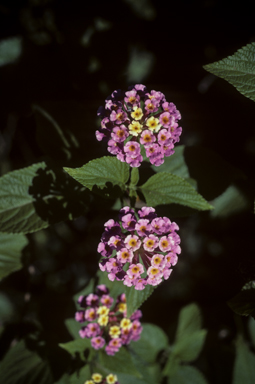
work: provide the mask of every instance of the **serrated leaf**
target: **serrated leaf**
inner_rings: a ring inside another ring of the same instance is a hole
[[[137,355],[143,360],[150,364],[155,362],[158,352],[166,348],[168,344],[168,340],[167,336],[162,329],[155,325],[147,323],[142,323],[143,329],[139,340],[135,342],[132,342],[130,347],[132,351]]]
[[[126,297],[127,311],[127,315],[128,317],[132,315],[143,303],[143,302],[147,300],[149,296],[154,292],[155,287],[154,287],[150,285],[146,285],[144,289],[140,291],[135,289],[135,287],[131,287],[123,286],[123,290],[125,293]]]
[[[199,370],[192,366],[179,366],[174,375],[169,376],[168,381],[169,384],[206,384],[208,383],[204,376]]]
[[[174,345],[172,352],[172,354],[182,361],[185,362],[189,362],[193,361],[197,359],[203,347],[207,332],[206,330],[200,330],[194,332],[190,335],[177,341]]]
[[[94,185],[102,189],[106,186],[106,183],[110,182],[113,186],[117,185],[123,189],[125,185],[129,178],[129,164],[121,162],[115,157],[106,156],[101,158],[93,160],[79,168],[64,168],[65,171],[72,177],[79,182],[84,186],[92,190]]]
[[[178,176],[164,172],[156,174],[149,178],[146,183],[139,187],[145,197],[148,206],[155,206],[163,204],[168,204],[175,203],[184,205],[195,209],[204,210],[209,210],[214,208],[199,194],[196,191],[188,182]]]
[[[41,359],[36,353],[31,351],[27,349],[24,341],[19,341],[14,347],[9,350],[0,364],[0,372],[1,382],[5,384],[12,384],[16,383],[21,384],[52,384],[53,380],[48,364]]]
[[[194,303],[193,303],[189,305],[188,305],[181,309],[179,316],[178,323],[178,325],[176,335],[176,342],[177,342],[190,336],[195,332],[200,330],[202,326],[202,319],[201,312],[198,306]]]
[[[224,79],[234,86],[241,94],[254,101],[255,101],[255,43],[251,43],[243,47],[236,52],[232,55],[220,61],[210,64],[204,66],[204,69],[211,73]]]
[[[250,315],[255,318],[255,285],[253,281],[251,281],[251,282],[245,285],[239,293],[230,300],[227,303],[232,310],[237,314],[246,316]]]
[[[41,219],[37,214],[34,207],[34,200],[33,196],[29,194],[29,188],[32,184],[33,179],[36,175],[36,173],[40,168],[44,169],[46,165],[43,161],[42,163],[34,164],[32,166],[11,172],[0,178],[0,231],[18,233],[22,232],[25,233],[33,232],[48,226],[48,223]]]
[[[89,339],[84,339],[80,338],[66,343],[60,343],[59,346],[64,349],[69,353],[72,355],[75,355],[75,353],[79,353],[82,356],[86,348],[91,348],[91,343]]]
[[[21,268],[22,264],[20,259],[22,250],[28,243],[27,239],[24,235],[20,234],[12,234],[0,233],[0,279]]]
[[[227,187],[237,179],[240,179],[245,177],[242,172],[223,159],[219,154],[207,148],[196,146],[177,146],[175,153],[171,156],[166,158],[163,164],[159,167],[151,166],[155,172],[164,172],[171,173],[183,178],[193,186],[205,199],[210,200],[214,199],[225,191]]]
[[[233,378],[233,384],[238,384],[242,383],[249,384],[254,384],[255,380],[255,357],[254,353],[251,352],[248,347],[241,338],[239,338],[236,344],[236,357],[234,365]]]

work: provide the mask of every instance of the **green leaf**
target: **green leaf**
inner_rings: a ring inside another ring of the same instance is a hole
[[[0,67],[14,62],[18,59],[22,52],[22,39],[19,37],[10,37],[12,38],[5,39],[1,41],[0,42]]]
[[[234,86],[241,94],[254,101],[255,101],[255,43],[251,43],[240,49],[232,55],[218,62],[217,62],[203,66],[207,71],[211,73],[224,79]]]
[[[255,283],[252,281],[245,285],[239,293],[230,300],[227,303],[232,310],[237,314],[246,316],[251,315],[254,319],[255,317]]]
[[[72,355],[75,355],[75,353],[79,353],[82,359],[83,355],[83,354],[86,348],[91,348],[91,344],[89,339],[84,339],[80,338],[66,343],[60,343],[59,346],[64,349],[69,353]]]
[[[177,146],[175,153],[171,156],[166,158],[163,164],[159,167],[151,166],[155,172],[164,172],[171,173],[183,178],[188,182],[207,200],[211,200],[219,196],[225,191],[227,187],[237,179],[242,179],[245,177],[242,172],[223,159],[221,156],[207,148],[196,146]]]
[[[218,197],[212,201],[213,207],[214,205],[214,210],[210,213],[212,217],[227,217],[238,213],[250,208],[252,209],[251,203],[248,198],[242,191],[235,186],[231,185]]]
[[[21,268],[22,264],[20,259],[22,250],[28,243],[27,239],[24,235],[20,234],[12,234],[0,233],[0,279]]]
[[[214,208],[199,194],[196,191],[188,182],[178,176],[164,172],[156,174],[149,178],[146,183],[139,187],[145,197],[148,206],[154,206],[162,204],[168,204],[175,203],[184,205],[195,209],[204,210],[209,210]]]
[[[182,365],[184,366],[179,366],[178,370],[176,371],[174,375],[170,375],[168,379],[168,383],[171,384],[206,384],[208,383],[204,376],[203,375],[199,370],[192,366],[188,366]]]
[[[12,322],[16,320],[15,318],[17,315],[17,311],[13,302],[10,297],[11,296],[6,295],[2,292],[0,292],[0,322],[1,324],[7,322]]]
[[[79,182],[84,186],[92,190],[94,185],[102,189],[107,185],[105,184],[111,182],[113,186],[117,185],[123,189],[124,189],[125,185],[129,178],[129,164],[121,162],[115,157],[106,156],[101,158],[93,160],[79,168],[64,168],[65,171],[72,177]]]
[[[151,168],[156,172],[166,172],[171,173],[183,178],[189,178],[190,176],[188,167],[185,160],[184,153],[187,147],[184,146],[184,145],[180,145],[175,148],[175,152],[174,154],[170,156],[165,158],[163,164],[159,166],[156,166],[152,165]]]
[[[169,355],[166,363],[163,370],[163,375],[166,376],[174,375],[178,369],[181,362],[179,358],[171,353]]]
[[[99,353],[99,367],[105,371],[105,373],[113,373],[119,376],[119,374],[126,374],[134,376],[137,378],[142,378],[134,363],[131,355],[125,347],[123,347],[114,355],[114,359],[112,356],[108,356],[105,352],[100,350]]]
[[[250,335],[253,345],[254,348],[255,346],[255,319],[251,317],[250,316],[248,323],[248,327]]]
[[[35,384],[33,383],[42,384],[52,384],[53,380],[48,364],[41,359],[36,353],[31,351],[26,348],[24,341],[20,341],[13,347],[9,350],[0,364],[0,372],[1,382],[5,384]]]
[[[69,381],[70,384],[81,384],[85,383],[86,380],[90,380],[91,378],[90,368],[88,364],[84,366],[78,371],[77,371],[70,376]]]
[[[202,326],[202,319],[201,312],[198,306],[194,303],[191,304],[182,308],[179,315],[178,324],[176,335],[176,342],[177,342],[190,336],[195,332],[200,330]]]
[[[124,286],[123,284],[123,290],[125,293],[126,297],[127,311],[127,315],[128,317],[132,315],[143,303],[143,302],[147,300],[149,296],[154,292],[155,287],[148,285],[142,290],[141,291],[137,290],[136,290],[134,286],[130,287]]]
[[[182,361],[187,362],[193,361],[197,359],[203,347],[207,332],[206,330],[201,330],[193,332],[191,335],[181,339],[174,344],[172,352],[173,355]]]
[[[136,342],[132,342],[130,348],[135,355],[138,355],[141,359],[146,361],[148,363],[154,363],[159,352],[167,347],[168,343],[168,339],[166,335],[161,328],[155,325],[146,323],[142,323],[143,328],[140,339]]]
[[[188,362],[196,359],[201,351],[204,343],[207,332],[206,330],[201,330],[202,320],[200,310],[196,304],[192,303],[182,309],[179,315],[178,325],[176,335],[175,343],[172,349],[172,355],[179,360]]]
[[[79,333],[80,328],[81,330],[81,324],[78,322],[73,318],[70,318],[65,320],[65,324],[70,334],[74,339],[79,338],[80,338]]]
[[[136,186],[139,180],[139,169],[135,167],[133,169],[132,167],[131,174],[131,178],[130,183],[132,186]]]
[[[238,384],[242,383],[249,384],[254,384],[255,382],[255,355],[251,352],[250,351],[248,347],[245,343],[241,338],[239,338],[236,344],[236,357],[234,365],[233,378],[233,384]]]
[[[46,168],[46,164],[42,162],[23,169],[14,171],[7,174],[0,178],[0,231],[5,232],[12,232],[17,233],[21,232],[26,233],[33,232],[48,226],[48,223],[41,219],[37,214],[35,210],[34,203],[35,201],[32,195],[29,194],[29,188],[32,184],[33,179],[36,175],[37,170]]]

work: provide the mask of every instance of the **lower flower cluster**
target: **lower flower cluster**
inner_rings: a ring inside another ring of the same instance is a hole
[[[136,290],[143,290],[147,284],[155,286],[161,283],[163,279],[168,279],[172,271],[171,267],[177,263],[178,259],[177,255],[181,253],[180,242],[180,237],[176,232],[179,228],[176,223],[172,222],[166,217],[158,217],[153,207],[144,207],[136,214],[134,210],[129,207],[125,207],[120,210],[119,217],[119,222],[111,220],[105,223],[105,229],[98,247],[98,252],[103,256],[103,260],[99,264],[101,271],[108,271],[108,277],[111,281],[118,280],[122,280],[125,286],[134,286]]]
[[[113,374],[112,373],[108,375],[104,378],[101,374],[98,373],[94,373],[91,378],[91,380],[86,380],[84,384],[119,384],[117,376]]]
[[[125,294],[120,295],[114,304],[114,299],[110,296],[108,288],[104,285],[97,285],[96,294],[92,293],[86,296],[79,296],[78,303],[82,309],[76,312],[75,317],[76,321],[82,323],[86,322],[86,325],[82,327],[79,333],[82,338],[87,338],[91,339],[91,344],[93,348],[97,350],[105,347],[105,352],[109,355],[113,355],[118,352],[122,345],[126,345],[132,341],[137,341],[140,337],[142,331],[142,327],[139,319],[141,318],[142,314],[140,310],[135,311],[130,318],[126,317],[127,310]]]

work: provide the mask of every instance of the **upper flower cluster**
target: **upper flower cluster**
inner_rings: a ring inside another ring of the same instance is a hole
[[[144,146],[146,155],[152,164],[159,166],[164,162],[164,156],[171,156],[174,152],[174,144],[179,141],[182,130],[178,125],[178,121],[181,117],[180,113],[176,108],[175,104],[167,102],[163,93],[153,90],[149,93],[143,84],[137,84],[125,93],[120,90],[116,90],[106,99],[105,106],[98,109],[97,115],[102,119],[101,124],[101,129],[96,132],[96,137],[99,141],[104,140],[108,141],[108,151],[116,156],[120,161],[129,163],[131,167],[139,167],[143,159],[141,152],[141,146]]]
[[[105,350],[108,355],[114,355],[120,348],[123,345],[129,344],[132,340],[137,341],[140,337],[142,331],[142,327],[139,320],[142,315],[140,310],[135,311],[130,318],[126,318],[127,311],[125,294],[120,295],[114,304],[114,299],[109,294],[108,288],[104,285],[99,285],[96,290],[96,294],[92,293],[86,296],[80,296],[78,302],[82,309],[76,312],[75,316],[75,320],[82,323],[86,321],[87,325],[82,327],[79,333],[82,338],[90,338],[92,347],[97,350],[102,348],[106,345]]]
[[[91,380],[86,380],[84,384],[119,384],[117,376],[111,373],[112,374],[108,374],[105,378],[100,374],[98,373],[94,373],[91,378]]]
[[[168,279],[172,271],[171,267],[177,263],[178,255],[182,251],[179,245],[180,239],[176,232],[179,228],[176,223],[172,222],[166,217],[158,217],[153,207],[144,207],[136,214],[134,210],[129,207],[125,207],[120,210],[119,217],[119,222],[112,220],[105,222],[105,229],[98,247],[98,251],[104,258],[99,264],[101,271],[108,271],[108,276],[111,281],[118,280],[122,280],[125,286],[134,286],[138,290],[144,289],[147,284],[155,286],[159,284],[163,279]]]

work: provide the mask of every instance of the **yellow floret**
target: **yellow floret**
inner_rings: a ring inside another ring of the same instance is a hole
[[[136,120],[140,120],[142,118],[143,114],[142,109],[137,107],[138,106],[134,106],[133,108],[133,112],[131,113],[131,117]]]
[[[109,335],[113,338],[118,338],[119,334],[120,336],[121,331],[119,327],[117,326],[111,326],[109,331]]]
[[[126,311],[127,307],[128,306],[124,303],[119,303],[118,306],[118,311],[122,312],[122,313]]]
[[[137,121],[132,121],[132,123],[128,125],[129,129],[129,132],[133,134],[131,135],[137,136],[139,135],[137,134],[142,132],[142,125]]]
[[[100,316],[99,316],[98,320],[98,324],[101,326],[106,326],[108,324],[109,318],[107,315],[102,315]]]
[[[105,306],[102,306],[98,308],[97,313],[100,315],[108,315],[109,311],[109,308]]]
[[[146,125],[147,125],[149,130],[153,132],[158,132],[161,126],[159,123],[159,119],[156,118],[152,116],[146,121]]]
[[[98,373],[94,373],[92,376],[92,378],[95,384],[96,383],[101,383],[103,378],[103,377],[102,375]]]
[[[110,374],[106,377],[107,384],[115,384],[117,381],[118,380],[116,375]]]
[[[132,322],[129,320],[131,319],[123,318],[120,323],[120,327],[124,329],[128,329],[132,328]]]

